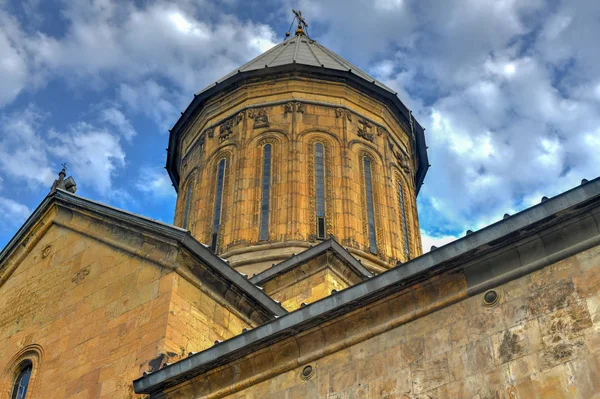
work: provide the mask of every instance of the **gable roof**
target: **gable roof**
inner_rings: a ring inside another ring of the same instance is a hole
[[[6,267],[6,263],[10,256],[20,245],[24,245],[32,229],[36,224],[51,207],[56,206],[79,210],[97,216],[108,222],[127,226],[130,230],[144,234],[151,234],[156,237],[161,238],[186,250],[193,258],[206,267],[206,270],[195,269],[194,271],[204,283],[215,286],[217,292],[233,304],[240,303],[238,297],[242,297],[248,308],[253,312],[260,314],[260,320],[265,321],[284,315],[287,311],[223,260],[214,254],[203,244],[194,239],[187,230],[138,215],[78,196],[61,189],[57,190],[46,197],[6,246],[0,253],[0,272]]]
[[[134,392],[151,394],[176,385],[196,376],[298,333],[365,306],[443,271],[464,268],[468,284],[467,291],[470,296],[521,276],[571,255],[600,244],[600,177],[500,221],[367,280],[297,310],[270,322],[154,372],[134,380]],[[551,237],[545,245],[530,253],[525,259],[520,256],[516,241],[528,246],[532,236],[541,236],[543,232]],[[511,248],[516,255],[511,258],[496,256],[490,260],[485,257]],[[565,229],[577,233],[568,235],[559,230],[558,239],[554,230],[560,223],[565,223]]]
[[[267,269],[251,278],[250,282],[259,286],[277,277],[290,271],[295,268],[304,264],[310,260],[327,252],[330,252],[346,265],[348,266],[350,270],[362,280],[365,280],[373,276],[364,266],[338,243],[332,237],[319,244],[304,251],[299,254],[295,255],[280,263]]]

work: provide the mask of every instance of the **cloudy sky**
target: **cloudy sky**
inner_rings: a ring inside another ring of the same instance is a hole
[[[425,249],[445,242],[499,220],[505,212],[514,213],[539,202],[543,194],[550,197],[600,175],[600,57],[597,41],[600,36],[600,8],[595,0],[544,1],[540,0],[301,0],[297,1],[241,0],[126,1],[120,0],[0,0],[0,248],[4,246],[48,192],[63,161],[77,180],[80,195],[171,223],[176,195],[163,168],[169,129],[197,91],[282,40],[291,20],[290,8],[300,8],[310,24],[309,35],[395,89],[425,127],[431,165],[419,198],[419,211]]]

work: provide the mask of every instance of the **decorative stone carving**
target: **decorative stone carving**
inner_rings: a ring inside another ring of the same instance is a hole
[[[358,119],[358,136],[365,139],[366,140],[372,142],[374,141],[374,136],[372,132],[371,134],[371,127],[372,127],[371,123],[366,120],[362,119]]]
[[[230,137],[233,132],[233,127],[236,126],[243,120],[244,114],[245,113],[241,112],[236,115],[226,120],[220,125],[219,132],[219,141],[220,143],[226,140]]]
[[[289,102],[285,104],[285,105],[284,114],[291,113],[293,112],[294,104],[291,102]]]
[[[398,164],[402,170],[406,173],[411,173],[412,169],[411,166],[410,157],[400,148],[396,149],[395,145],[388,139],[388,144],[391,151]]]
[[[377,134],[378,136],[387,135],[387,129],[381,126],[377,126]]]
[[[342,108],[336,108],[335,110],[336,118],[339,118],[344,116],[345,115],[349,121],[352,121],[352,116],[351,112]]]
[[[252,108],[248,110],[248,116],[254,120],[253,128],[262,128],[267,127],[269,126],[269,122],[268,115],[266,111],[266,109],[258,109]]]
[[[208,137],[209,138],[213,138],[214,136],[214,128],[211,127],[211,128],[206,129],[205,132]]]
[[[289,102],[285,104],[285,111],[284,109],[285,114],[295,111],[299,113],[304,113],[305,111],[305,104],[304,104],[300,102]]]

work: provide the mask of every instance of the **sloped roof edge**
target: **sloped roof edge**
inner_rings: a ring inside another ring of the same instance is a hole
[[[55,203],[62,203],[87,210],[111,219],[115,219],[119,221],[170,239],[176,241],[217,274],[233,284],[255,301],[256,304],[273,317],[278,317],[288,313],[285,309],[230,266],[222,259],[215,255],[203,244],[194,239],[187,230],[149,218],[135,214],[78,196],[58,188],[54,193],[47,196],[41,203],[0,253],[0,265],[2,264],[41,216]]]
[[[330,251],[341,260],[350,267],[351,270],[363,280],[367,279],[373,276],[362,264],[347,251],[333,238],[330,238],[278,264],[267,269],[251,278],[249,281],[256,285],[261,285],[270,280],[290,270],[299,265],[301,265],[314,258],[328,251]]]
[[[577,187],[480,230],[378,275],[370,279],[329,296],[212,347],[133,381],[135,392],[148,394],[158,392],[219,365],[244,355],[325,321],[371,303],[385,295],[404,288],[409,283],[444,267],[451,267],[465,263],[473,258],[508,245],[514,236],[530,235],[561,218],[566,218],[592,207],[598,207],[600,203],[600,177]],[[600,226],[596,230],[600,235]]]

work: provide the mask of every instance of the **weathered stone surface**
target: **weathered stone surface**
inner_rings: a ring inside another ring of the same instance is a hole
[[[316,398],[408,398],[412,399],[451,398],[507,399],[542,398],[587,398],[600,397],[600,354],[600,295],[589,290],[580,291],[574,281],[590,271],[600,275],[600,268],[580,269],[582,257],[591,263],[600,257],[600,253],[592,248],[593,257],[578,256],[578,261],[566,259],[539,271],[534,277],[528,275],[495,288],[505,300],[491,308],[483,307],[480,294],[392,327],[394,318],[402,317],[397,313],[389,313],[387,321],[359,312],[328,323],[325,339],[315,341],[303,355],[304,359],[313,356],[311,363],[315,368]],[[304,392],[306,382],[299,378],[299,370],[286,371],[240,389],[237,393],[213,392],[211,397],[233,399],[254,399],[258,393],[264,397],[286,398],[294,392]],[[343,331],[352,329],[362,319],[373,320],[372,329],[380,329],[386,322],[390,327],[373,336],[344,345],[345,340],[354,335]],[[440,286],[427,288],[429,300],[421,299],[411,311],[416,315],[423,306],[429,306],[438,298],[443,279],[438,279]],[[386,301],[409,301],[410,296],[405,294],[374,304],[371,309],[381,309]],[[167,399],[187,397],[174,391],[167,395]],[[560,281],[554,281],[551,277],[553,272],[560,272]],[[286,382],[273,387],[269,378]],[[282,343],[271,347],[274,352],[285,347]],[[267,369],[253,371],[269,373]],[[290,378],[279,379],[282,374]]]

